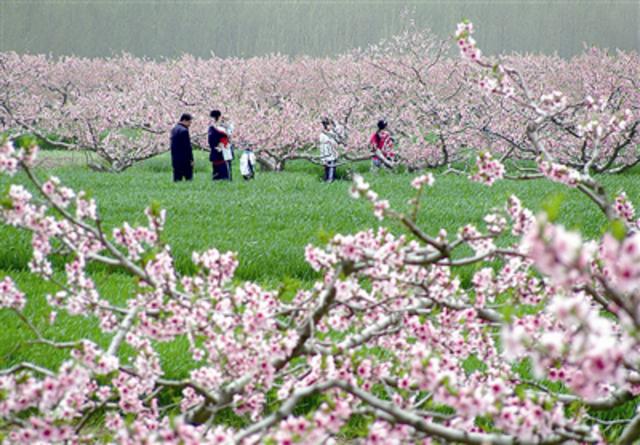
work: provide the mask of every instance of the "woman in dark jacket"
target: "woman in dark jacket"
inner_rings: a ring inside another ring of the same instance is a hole
[[[208,130],[208,141],[210,149],[210,154],[209,158],[212,164],[212,176],[213,180],[230,180],[228,165],[223,156],[222,149],[220,142],[223,137],[227,136],[225,132],[216,125],[221,116],[221,112],[218,110],[213,110],[210,114],[212,122]]]

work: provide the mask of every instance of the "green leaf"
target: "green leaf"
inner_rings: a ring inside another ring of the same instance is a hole
[[[149,262],[153,261],[156,257],[157,251],[156,253],[155,249],[145,253],[141,260],[141,265],[146,266]]]
[[[626,237],[627,231],[626,227],[624,223],[621,219],[615,219],[610,222],[609,229],[610,232],[616,240],[621,241]]]
[[[555,402],[553,400],[549,399],[543,403],[543,409],[546,411],[551,411],[553,410],[555,406]]]
[[[286,276],[283,280],[282,284],[278,287],[278,298],[285,303],[289,303],[293,301],[298,292],[302,287],[302,282],[298,279]]]
[[[457,397],[459,393],[456,388],[455,388],[451,385],[449,377],[447,375],[441,382],[442,386],[452,395]]]
[[[320,229],[317,234],[318,240],[319,238],[320,243],[324,244],[328,244],[334,236],[335,232],[331,231],[327,231],[323,229]]]
[[[510,324],[515,313],[515,308],[511,305],[504,305],[501,311],[506,324]]]
[[[157,217],[159,216],[162,209],[161,205],[157,200],[156,202],[155,200],[151,202],[150,207],[150,211],[153,216]]]
[[[3,196],[5,197],[0,198],[0,207],[1,207],[7,210],[11,210],[13,207],[13,201],[7,196]]]
[[[17,137],[14,142],[15,146],[18,148],[28,149],[38,144],[36,138],[30,135],[23,135],[18,137]]]
[[[576,400],[570,403],[567,407],[567,412],[571,414],[569,415],[574,415],[582,410],[582,404],[580,401]]]
[[[547,215],[549,221],[552,222],[556,221],[559,217],[562,204],[566,197],[564,193],[557,192],[549,195],[545,198],[542,204],[543,209]]]

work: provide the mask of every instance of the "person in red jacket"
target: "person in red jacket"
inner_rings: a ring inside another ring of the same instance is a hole
[[[226,131],[222,126],[218,124],[221,117],[221,112],[218,110],[213,110],[210,114],[212,120],[208,130],[208,141],[210,149],[210,154],[209,159],[212,164],[212,174],[213,180],[230,180],[230,174],[228,165],[223,156],[221,142],[224,138],[228,138]]]
[[[383,166],[392,167],[395,158],[395,154],[393,150],[393,140],[390,133],[387,129],[387,122],[381,119],[377,124],[378,130],[371,136],[370,143],[371,150],[373,154],[372,163],[373,168],[379,168]]]

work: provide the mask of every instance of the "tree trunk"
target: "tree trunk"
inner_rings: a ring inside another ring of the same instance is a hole
[[[270,157],[262,156],[259,153],[257,156],[257,161],[261,166],[262,169],[268,171],[277,171],[275,172],[283,171],[285,167],[286,159],[275,159]]]

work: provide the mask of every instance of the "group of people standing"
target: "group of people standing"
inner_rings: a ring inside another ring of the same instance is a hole
[[[222,117],[222,113],[218,110],[212,110],[210,114],[211,120],[208,130],[208,143],[210,150],[209,159],[212,165],[212,180],[232,180],[232,162],[234,158],[233,146],[231,140],[235,125]],[[192,180],[193,176],[194,160],[189,131],[193,118],[190,114],[186,113],[181,116],[179,123],[171,130],[171,152],[174,181]],[[332,119],[326,117],[321,120],[322,130],[318,139],[320,151],[320,158],[324,166],[324,182],[331,182],[335,181],[338,156],[337,146],[345,142],[346,136],[343,127],[339,125]],[[372,154],[372,168],[376,170],[383,167],[392,167],[395,161],[395,154],[393,148],[393,138],[388,130],[386,121],[380,120],[377,124],[377,130],[371,137],[369,143]],[[246,148],[240,159],[240,172],[245,180],[253,179],[255,174],[256,158],[251,148]]]
[[[208,130],[208,143],[210,150],[209,159],[212,165],[212,180],[232,180],[232,162],[234,158],[234,152],[231,140],[234,128],[233,124],[222,117],[222,113],[218,110],[212,110],[210,114],[211,120]],[[185,113],[180,118],[180,122],[171,130],[170,141],[173,175],[174,182],[184,180],[191,181],[193,177],[194,159],[189,130],[193,119],[192,115]],[[245,148],[240,159],[240,172],[245,180],[253,179],[255,175],[256,157],[251,148]]]
[[[345,141],[346,137],[344,132],[344,128],[331,119],[324,117],[321,122],[323,127],[318,139],[320,150],[320,158],[324,166],[324,175],[323,180],[326,182],[333,182],[335,178],[338,156],[337,146]],[[377,130],[371,137],[369,141],[369,145],[372,155],[372,169],[375,171],[383,167],[392,167],[395,161],[395,157],[392,134],[387,129],[388,125],[385,120],[379,120],[377,124]]]

